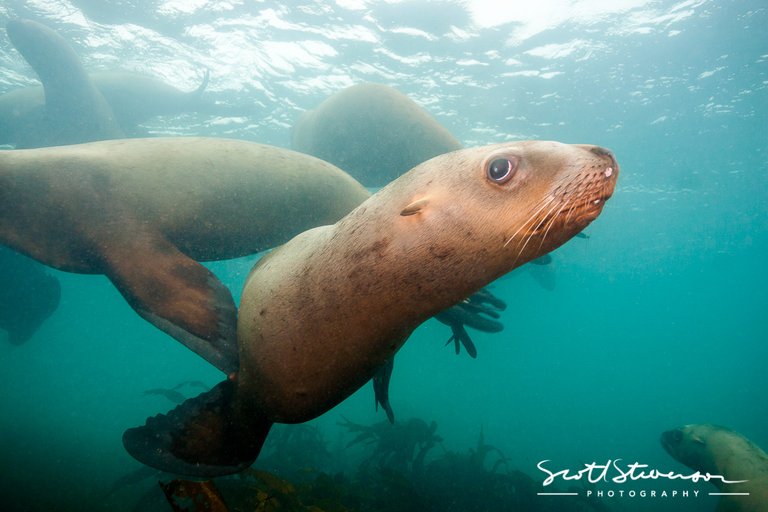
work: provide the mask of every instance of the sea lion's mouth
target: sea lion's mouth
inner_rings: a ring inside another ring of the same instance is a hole
[[[505,246],[520,236],[518,259],[532,239],[538,239],[538,248],[542,249],[546,240],[558,245],[578,233],[599,216],[607,200],[612,196],[618,173],[618,166],[612,155],[606,150],[598,155],[608,158],[607,165],[586,168],[571,178],[555,186],[551,193],[532,209],[530,216],[506,242]]]
[[[541,213],[535,217],[534,222],[529,222],[530,227],[527,231],[528,236],[546,235],[554,229],[560,231],[567,228],[571,232],[571,228],[582,229],[600,215],[606,201],[612,196],[615,182],[615,171],[609,167],[610,171],[606,170],[601,173],[584,173],[579,175],[573,180],[555,189],[549,197],[547,208],[543,209]]]

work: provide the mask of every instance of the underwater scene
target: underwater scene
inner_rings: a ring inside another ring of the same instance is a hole
[[[0,505],[2,511],[537,511],[768,511],[768,4],[763,0],[540,0],[532,3],[472,0],[3,0],[0,7]]]

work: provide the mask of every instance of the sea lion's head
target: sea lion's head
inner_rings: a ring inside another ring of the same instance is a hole
[[[728,429],[707,424],[691,424],[663,432],[660,439],[663,448],[676,460],[692,469],[704,472],[715,472],[715,467],[710,442],[714,433]]]
[[[601,213],[606,200],[612,196],[619,171],[618,164],[610,151],[597,146],[573,145],[544,141],[525,141],[466,149],[436,157],[418,166],[392,184],[396,189],[409,191],[400,214],[430,230],[429,239],[437,252],[441,237],[435,235],[442,230],[446,232],[442,238],[443,252],[449,251],[451,245],[466,255],[474,255],[477,264],[486,266],[494,278],[553,250],[581,231]]]

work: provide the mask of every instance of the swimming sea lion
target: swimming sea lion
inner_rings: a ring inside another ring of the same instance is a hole
[[[20,133],[17,147],[43,146],[69,144],[122,137],[122,132],[108,103],[89,78],[76,53],[60,35],[44,25],[28,20],[11,20],[7,25],[7,33],[13,44],[35,71],[43,84],[45,95],[45,109],[39,113],[39,119],[25,127],[27,133]]]
[[[127,430],[122,438],[127,451],[141,462],[171,472],[203,477],[238,472],[253,463],[273,422],[297,423],[312,419],[338,404],[371,378],[382,364],[389,360],[419,323],[467,297],[501,275],[561,245],[596,218],[613,191],[619,169],[611,153],[599,147],[567,145],[554,142],[518,142],[462,150],[432,158],[389,184],[337,223],[304,232],[263,258],[251,271],[242,294],[238,324],[239,372],[209,391],[178,406],[168,414],[149,418],[144,426]]]
[[[202,82],[195,90],[188,92],[182,91],[158,79],[137,73],[126,71],[101,71],[90,73],[91,80],[110,105],[119,124],[126,133],[134,132],[138,124],[156,116],[177,114],[190,111],[215,110],[213,103],[204,102],[202,98],[209,81],[209,73],[206,69]]]
[[[243,141],[206,138],[160,138],[115,140],[68,146],[0,152],[0,242],[55,268],[72,272],[105,274],[139,314],[227,373],[237,370],[236,321],[235,307],[230,292],[199,262],[245,256],[277,245],[312,226],[331,224],[369,197],[367,190],[341,170],[321,160],[292,151]]]
[[[8,331],[8,340],[16,346],[27,342],[46,319],[57,309],[60,299],[60,283],[56,278],[45,271],[45,267],[23,255],[0,244],[0,329]]]
[[[202,100],[202,94],[207,85],[209,75],[207,71],[199,87],[191,92],[181,91],[157,79],[140,74],[126,71],[99,71],[87,74],[92,82],[110,106],[118,124],[124,133],[133,134],[137,132],[137,125],[155,116],[176,114],[189,111],[207,111],[220,110],[217,106]],[[39,124],[44,115],[45,101],[43,86],[29,86],[0,95],[0,144],[15,144],[23,148],[40,147],[50,140],[50,135],[36,131],[46,128]],[[88,142],[86,139],[77,142]]]
[[[719,475],[729,481],[744,481],[737,483],[724,483],[718,479],[710,480],[722,493],[737,493],[722,497],[717,508],[717,512],[768,512],[768,455],[756,445],[743,436],[727,428],[709,424],[692,424],[664,432],[661,436],[661,445],[674,459],[703,474]]]
[[[435,156],[462,148],[461,144],[427,112],[405,95],[390,87],[378,84],[367,83],[349,87],[327,98],[317,108],[302,115],[293,130],[292,149],[316,156],[337,165],[368,187],[381,187],[417,165]]]

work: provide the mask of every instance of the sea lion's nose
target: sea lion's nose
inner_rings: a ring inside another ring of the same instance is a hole
[[[605,148],[598,146],[591,146],[589,149],[591,152],[599,156],[606,156],[612,158],[613,158],[613,153],[609,150]]]
[[[602,158],[606,162],[605,174],[606,178],[615,177],[619,170],[618,164],[613,154],[609,149],[600,146],[588,145],[582,146],[582,147],[597,156]]]

